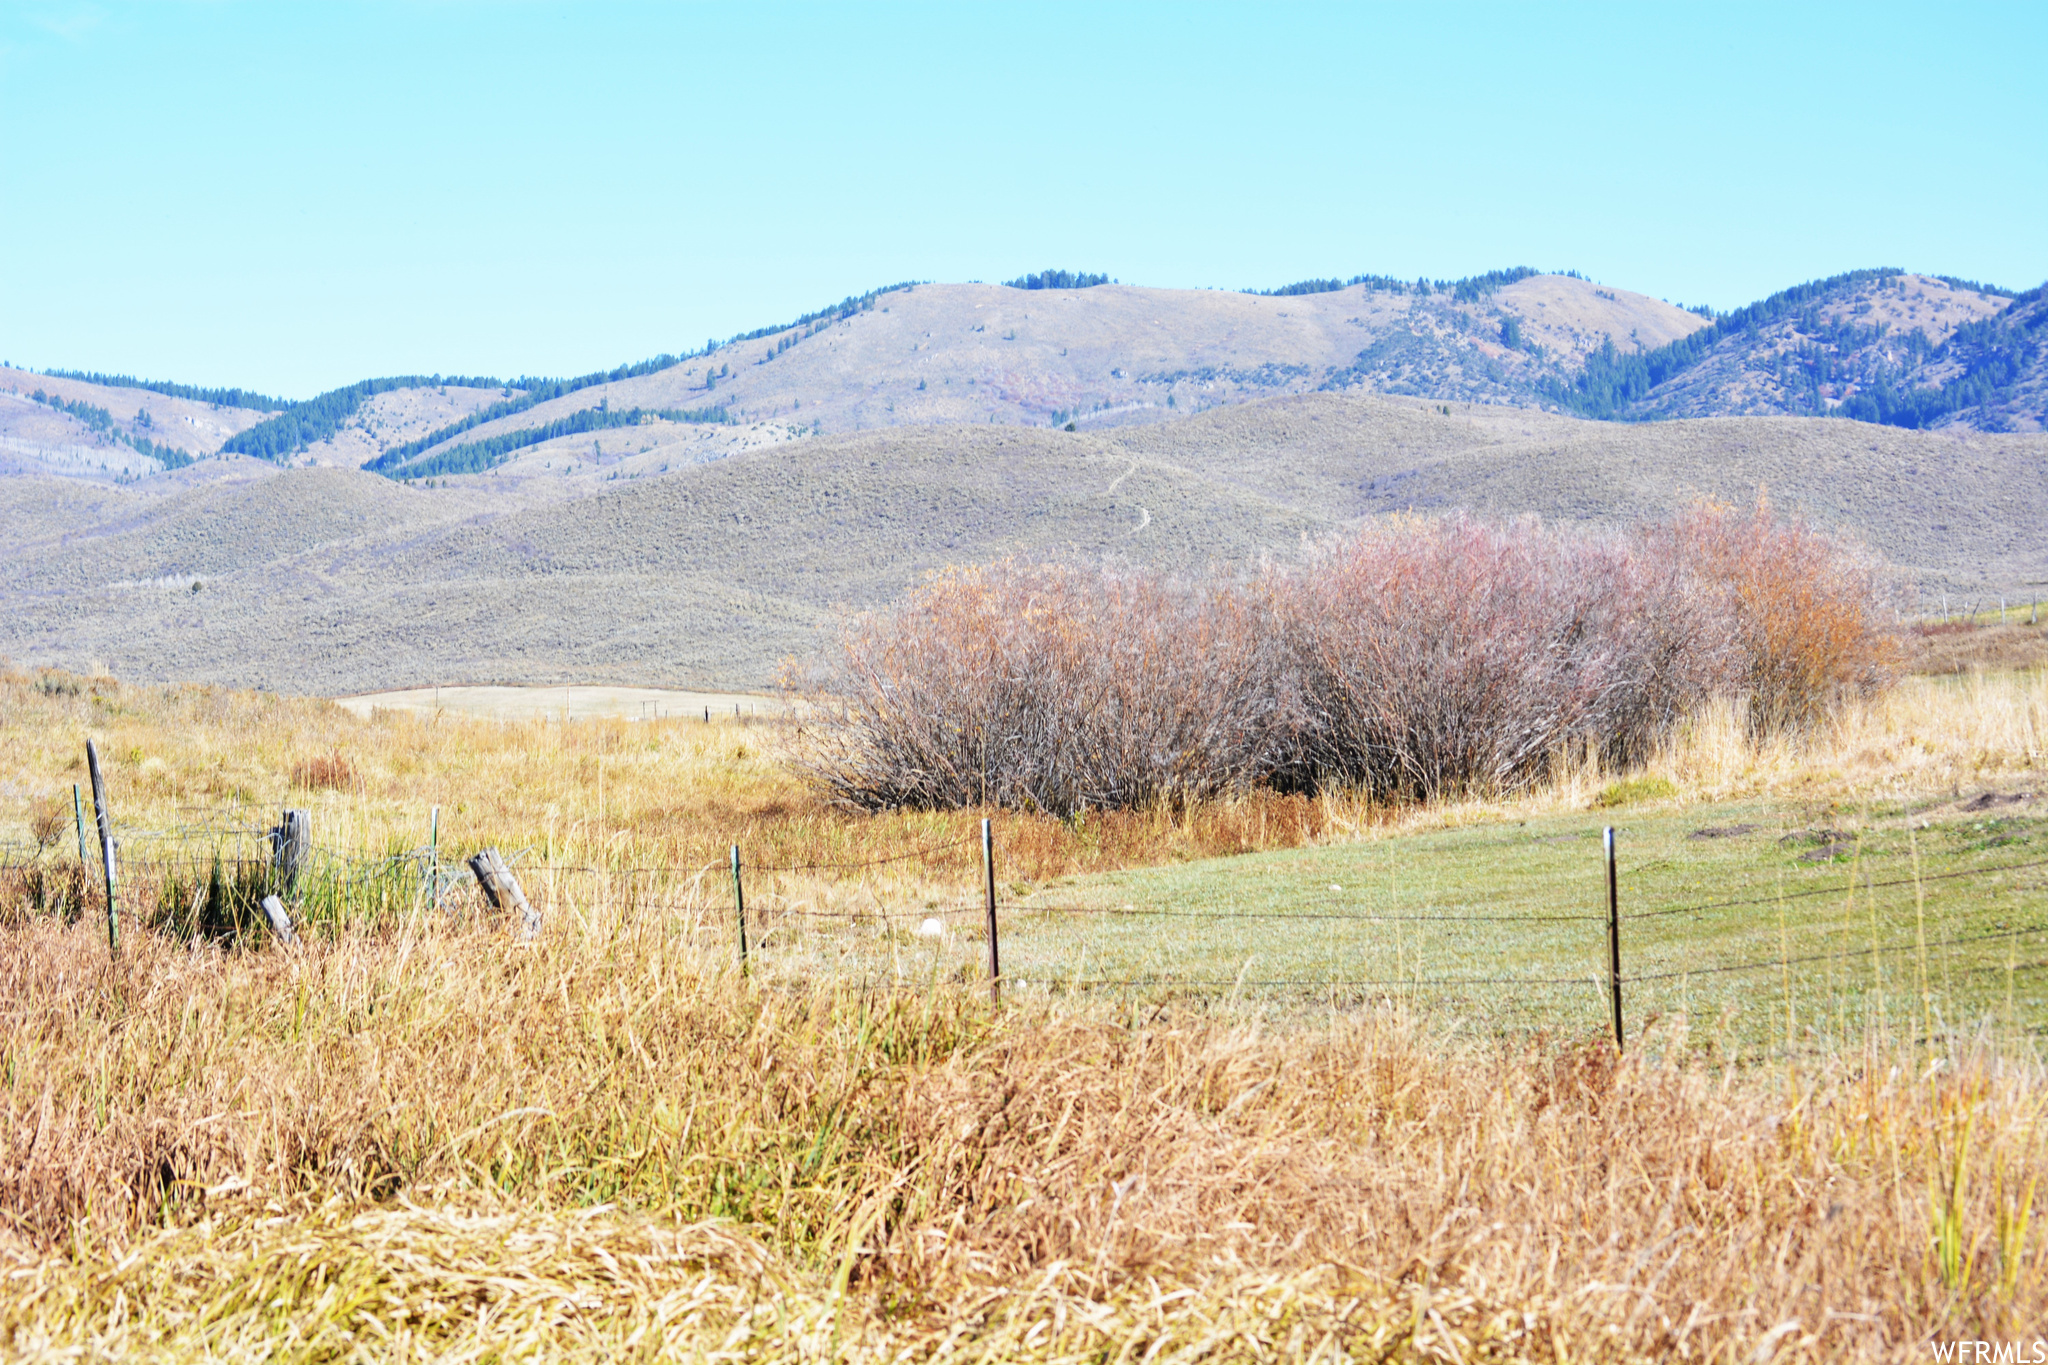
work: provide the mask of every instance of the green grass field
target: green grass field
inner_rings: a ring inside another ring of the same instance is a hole
[[[1217,859],[1082,878],[1001,898],[1001,963],[1007,990],[1113,1000],[1149,1010],[1239,1007],[1281,1012],[1390,999],[1450,1017],[1481,1033],[1537,1029],[1594,1035],[1610,1030],[1602,827],[1617,827],[1625,1024],[1632,1039],[1652,1020],[1686,1016],[1694,1044],[1758,1053],[1825,1046],[1853,1039],[1871,1025],[2038,1030],[2048,1018],[2048,816],[2039,800],[2004,801],[1973,812],[1964,798],[1821,812],[1780,804],[1648,805]],[[955,979],[979,972],[985,943],[972,890],[957,902],[847,922],[783,917],[771,882],[756,900],[768,936],[757,945],[753,969],[767,979],[822,970]],[[947,925],[943,938],[919,937],[915,927],[929,914]]]

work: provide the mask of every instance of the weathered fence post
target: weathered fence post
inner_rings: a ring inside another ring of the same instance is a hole
[[[537,938],[541,930],[541,916],[531,906],[509,864],[495,847],[487,847],[468,859],[468,865],[493,908],[503,912],[518,912],[520,938],[528,940]]]
[[[741,857],[739,845],[733,844],[730,852],[732,880],[735,899],[739,964],[743,972],[746,970],[748,953],[746,916],[743,889]]]
[[[83,821],[82,798],[79,784],[73,783],[74,799],[74,813],[80,862],[82,866],[89,866],[89,858]]]
[[[992,840],[992,821],[984,817],[981,823],[981,839],[985,873],[987,953],[991,1000],[992,1004],[1000,1004],[1000,978],[998,932]]]
[[[1604,838],[1606,865],[1608,914],[1609,979],[1614,1037],[1618,1053],[1624,1048],[1624,1037],[1618,907],[1618,886],[1615,829],[1606,826]]]
[[[279,897],[273,894],[263,897],[260,904],[273,934],[288,946],[297,946],[298,938],[283,904]]]
[[[86,745],[90,785],[93,792],[106,891],[106,909],[110,954],[118,954],[118,922],[116,854],[111,815],[106,798],[105,789],[95,743],[89,738]]]
[[[304,809],[284,809],[281,814],[281,823],[269,831],[272,853],[272,866],[278,886],[286,896],[294,893],[298,876],[310,852],[310,814]]]

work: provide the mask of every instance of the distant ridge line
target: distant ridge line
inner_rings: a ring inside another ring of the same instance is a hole
[[[130,375],[77,371],[53,368],[33,372],[45,377],[71,380],[106,387],[129,388],[158,393],[164,396],[259,411],[279,411],[291,405],[287,401],[236,387],[225,388],[197,386],[167,381],[142,380]]]

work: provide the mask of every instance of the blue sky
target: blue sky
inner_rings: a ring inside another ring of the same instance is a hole
[[[1105,271],[1130,284],[1261,288],[1328,273],[1451,277],[1518,263],[1569,269],[1681,302],[1730,307],[1809,277],[1887,264],[2031,288],[2048,265],[2048,5],[1145,6],[72,3],[0,2],[0,360],[259,388],[291,397],[390,372],[569,374],[688,347],[899,279],[994,280],[1048,266]]]

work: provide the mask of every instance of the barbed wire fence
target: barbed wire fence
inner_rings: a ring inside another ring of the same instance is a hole
[[[117,880],[94,865],[86,803],[75,801],[75,829],[43,830],[31,841],[0,842],[0,922],[38,913],[105,913],[107,884],[113,880],[118,911],[142,929],[249,944],[262,941],[265,923],[252,910],[266,895],[288,900],[291,920],[319,933],[425,913],[469,926],[515,909],[493,878],[478,876],[476,859],[486,851],[539,893],[530,924],[544,937],[550,926],[600,902],[721,951],[744,972],[807,981],[824,972],[907,985],[983,981],[994,999],[1008,985],[1060,994],[1138,994],[1185,1000],[1290,994],[1312,1000],[1487,999],[1496,1013],[1600,1018],[1625,1048],[1629,1021],[1659,1012],[1665,988],[1767,980],[1773,973],[1783,997],[1789,1039],[1797,999],[1791,975],[1824,968],[1827,987],[1886,999],[1917,1000],[1924,1018],[1955,981],[2004,974],[2010,1012],[2017,980],[2048,969],[2048,911],[2040,876],[2013,898],[2001,919],[1960,928],[1940,914],[1931,927],[1924,904],[1930,891],[2048,870],[2048,857],[1877,877],[1853,867],[1845,884],[1758,890],[1683,903],[1645,903],[1607,830],[1600,864],[1588,859],[1587,886],[1605,872],[1605,909],[1559,909],[1549,888],[1492,890],[1482,902],[1360,905],[1355,898],[1295,891],[1276,904],[1121,903],[1000,892],[996,828],[860,858],[750,862],[736,843],[727,858],[697,865],[570,862],[533,847],[480,850],[467,857],[443,853],[437,809],[428,842],[376,854],[289,834],[295,813],[266,826],[247,808],[179,808],[177,819],[158,827],[119,828]],[[1219,952],[1203,934],[1216,929],[1296,932],[1279,974],[1253,974],[1254,950],[1236,972],[1217,971]],[[941,898],[877,892],[866,880],[870,873],[978,864],[972,893]],[[1716,929],[1735,912],[1778,909],[1778,943],[1774,954]],[[1920,914],[1911,935],[1901,932],[1897,913],[1878,914],[1879,893],[1911,893]],[[1826,896],[1846,899],[1842,918],[1808,914],[1792,925],[1791,907]],[[831,907],[816,892],[849,884],[867,886],[866,903]],[[1453,932],[1461,939],[1428,954],[1403,933]],[[1316,949],[1307,930],[1366,935]],[[1657,927],[1688,919],[1703,925],[1700,935],[1676,935]],[[1489,842],[1583,844],[1581,837]],[[1902,984],[1897,963],[1912,965],[1912,981]],[[1431,967],[1449,955],[1465,970]],[[1985,951],[2004,950],[2004,961],[1982,961]],[[1661,935],[1639,944],[1634,928]]]

